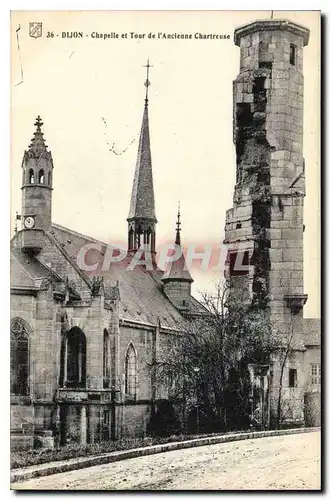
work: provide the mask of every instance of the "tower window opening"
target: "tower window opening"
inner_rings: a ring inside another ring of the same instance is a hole
[[[251,111],[251,107],[249,103],[238,103],[236,106],[236,116],[237,126],[240,127],[247,127],[252,125],[253,123],[253,115]]]
[[[295,369],[290,368],[289,371],[289,387],[296,387],[297,385],[297,370]]]
[[[236,229],[241,229],[242,225],[241,223],[237,223],[236,225]]]
[[[42,184],[44,183],[44,178],[45,178],[44,174],[44,170],[42,168],[39,172],[39,176],[38,181],[41,185]]]
[[[249,251],[229,251],[229,265],[230,277],[244,276],[249,274]]]
[[[253,92],[255,94],[261,92],[264,90],[265,78],[266,77],[257,77],[254,79],[254,83]]]
[[[29,182],[30,184],[34,183],[34,171],[35,170],[31,169],[29,171]]]
[[[272,62],[268,62],[264,61],[266,62],[259,62],[259,69],[263,69],[263,68],[267,69],[272,70]]]
[[[48,185],[51,185],[51,172],[49,172],[48,175]]]
[[[290,44],[290,63],[291,65],[295,65],[296,63],[296,46],[294,44]]]

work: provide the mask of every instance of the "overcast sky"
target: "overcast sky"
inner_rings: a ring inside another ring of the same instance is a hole
[[[11,217],[13,226],[16,210],[21,210],[21,160],[34,132],[33,122],[39,113],[43,118],[45,137],[54,161],[53,221],[106,242],[126,241],[128,212],[144,101],[145,62],[148,56],[153,66],[150,71],[150,128],[157,220],[157,244],[173,239],[178,199],[181,203],[182,221],[182,239],[184,244],[219,244],[224,238],[225,209],[231,208],[235,176],[235,154],[232,138],[232,82],[239,72],[239,48],[233,44],[233,32],[236,27],[259,18],[270,18],[270,11],[212,12],[106,12],[13,12],[12,17],[11,162]],[[310,43],[304,50],[305,95],[304,100],[304,155],[306,162],[307,195],[305,201],[305,292],[310,295],[305,309],[306,317],[319,316],[319,254],[320,250],[319,177],[319,14],[308,12],[276,12],[274,19],[286,18],[302,24],[311,29]],[[230,40],[165,40],[146,38],[149,33],[179,33],[230,34]],[[211,288],[218,275],[207,275],[194,269],[194,295],[202,289]],[[84,36],[93,32],[128,34],[128,38],[102,40]],[[29,22],[43,22],[43,38],[29,38]],[[83,31],[84,39],[62,38],[62,32]],[[145,33],[145,39],[131,39],[130,32]],[[122,154],[116,155],[108,149],[114,143],[115,151]],[[19,49],[15,31],[19,26]],[[47,31],[56,36],[47,38]]]

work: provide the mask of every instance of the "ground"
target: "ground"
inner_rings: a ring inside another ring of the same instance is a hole
[[[289,489],[320,489],[320,432],[307,433],[239,441],[174,451],[102,465],[80,470],[57,474],[11,485],[16,489],[96,490],[202,490]]]

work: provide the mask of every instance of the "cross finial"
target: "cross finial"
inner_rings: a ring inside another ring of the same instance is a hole
[[[180,245],[181,243],[180,239],[180,235],[181,227],[180,229],[181,224],[180,217],[180,202],[178,202],[178,211],[177,215],[176,230],[176,236],[175,243],[176,245]]]
[[[150,85],[149,76],[149,68],[153,66],[149,64],[149,59],[148,57],[147,64],[143,66],[146,67],[146,76],[145,85],[146,89],[145,100],[145,104],[148,105],[148,89]]]
[[[39,114],[36,119],[36,121],[34,125],[36,126],[38,131],[40,131],[41,127],[43,124],[42,120]]]

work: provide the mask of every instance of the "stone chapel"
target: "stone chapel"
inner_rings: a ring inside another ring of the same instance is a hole
[[[36,440],[48,446],[56,436],[61,444],[76,442],[83,444],[129,436],[144,436],[152,412],[156,411],[159,400],[168,396],[159,394],[148,366],[157,356],[168,335],[176,334],[188,317],[203,312],[202,306],[191,294],[192,278],[180,259],[165,272],[157,268],[155,260],[156,226],[148,109],[148,78],[130,207],[128,217],[128,251],[126,260],[117,265],[113,264],[108,271],[93,276],[77,265],[77,253],[88,244],[99,244],[101,256],[105,253],[106,244],[54,223],[52,219],[52,191],[54,187],[53,174],[56,169],[51,153],[45,143],[40,115],[36,118],[34,135],[28,149],[24,152],[22,164],[22,229],[15,234],[11,246],[11,429],[13,449],[31,448]],[[136,266],[133,271],[127,271],[127,263],[140,248],[148,249],[154,263],[150,271],[144,266]],[[180,221],[178,216],[175,245],[180,246]]]

